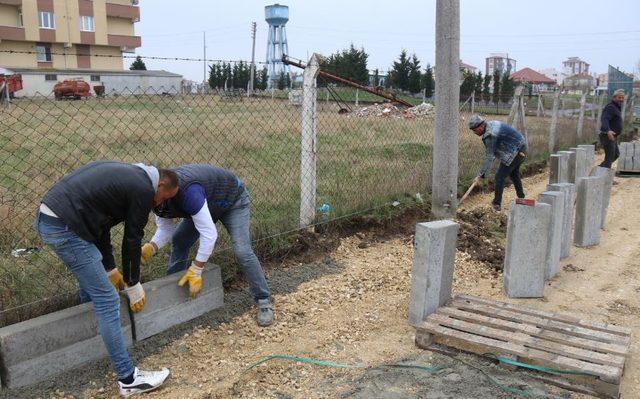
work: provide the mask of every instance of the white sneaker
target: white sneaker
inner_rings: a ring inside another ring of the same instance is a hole
[[[118,384],[121,396],[126,397],[154,390],[158,388],[162,385],[169,375],[171,373],[166,367],[159,371],[146,371],[140,370],[136,367],[134,371],[134,381],[130,384],[125,384],[119,381]]]

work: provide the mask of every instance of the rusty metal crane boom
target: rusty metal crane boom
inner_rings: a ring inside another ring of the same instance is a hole
[[[394,102],[401,104],[408,107],[412,107],[413,105],[406,101],[398,98],[395,95],[376,90],[330,73],[326,72],[321,69],[319,72],[319,75],[325,78],[330,79],[336,82],[344,84],[370,93],[388,100]],[[282,61],[284,64],[294,66],[303,69],[306,67],[302,62],[297,62],[290,59],[287,55],[282,55]]]

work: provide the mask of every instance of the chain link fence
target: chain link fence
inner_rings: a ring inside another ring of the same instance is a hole
[[[215,90],[206,94],[184,94],[182,88],[155,90],[132,89],[77,101],[55,100],[52,95],[16,99],[0,110],[0,325],[9,324],[74,304],[77,290],[75,280],[51,250],[42,244],[31,226],[41,199],[50,187],[65,174],[90,161],[105,159],[145,163],[161,167],[173,167],[188,163],[215,164],[231,170],[243,180],[251,195],[251,226],[255,249],[263,259],[291,245],[291,233],[300,229],[300,205],[308,200],[301,188],[302,131],[308,127],[303,121],[302,91],[264,92],[248,97],[242,92],[231,93]],[[315,160],[315,223],[324,223],[393,204],[407,205],[429,201],[435,110],[432,104],[424,103],[408,110],[401,109],[355,89],[339,87],[337,100],[326,89],[318,88],[317,109],[312,119],[317,127],[316,139],[310,151]],[[479,100],[461,102],[460,134],[460,192],[467,188],[481,164],[484,151],[481,141],[466,128],[471,111],[482,113],[489,119],[507,120],[513,98],[503,98],[497,103]],[[530,162],[547,158],[550,119],[553,96],[531,97],[527,104],[526,129],[530,144]],[[577,115],[562,113],[558,119],[557,150],[577,144]],[[224,265],[228,276],[235,274],[228,239],[222,230],[213,261]],[[169,250],[165,249],[141,273],[144,282],[164,275]],[[595,142],[595,119],[587,114],[584,124],[584,142]],[[115,256],[118,260],[123,229],[115,228],[113,234]],[[529,101],[542,101],[544,113],[539,115]],[[155,228],[151,217],[145,239],[150,239]],[[563,109],[571,109],[575,104],[567,100]],[[421,104],[422,98],[413,98],[414,104]]]

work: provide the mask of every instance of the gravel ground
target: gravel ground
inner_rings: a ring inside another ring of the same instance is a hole
[[[317,236],[323,251],[289,259],[267,268],[267,275],[274,294],[277,319],[275,326],[263,329],[256,327],[248,291],[241,286],[227,290],[225,307],[137,345],[131,352],[140,368],[170,367],[172,375],[164,388],[145,396],[151,398],[508,398],[514,397],[487,379],[486,373],[505,386],[525,390],[537,398],[578,398],[582,396],[555,389],[532,380],[524,373],[507,371],[486,360],[470,355],[459,354],[452,357],[418,349],[414,344],[414,331],[406,322],[412,255],[412,231],[416,220],[425,220],[424,213],[401,218],[392,228],[368,228],[327,245]],[[640,216],[629,217],[625,212],[625,201],[640,199],[640,181],[627,179],[614,186],[609,223],[600,248],[588,250],[573,249],[571,257],[563,262],[563,272],[548,284],[546,298],[520,302],[534,307],[583,314],[592,319],[623,324],[633,328],[640,327],[638,268],[640,229]],[[496,266],[503,238],[503,216],[492,214],[484,205],[489,201],[486,194],[471,198],[461,219],[463,232],[456,258],[454,293],[464,293],[503,300],[501,271]],[[100,361],[31,389],[0,393],[1,398],[116,398],[117,393],[107,361]],[[302,356],[361,366],[353,369],[328,368],[274,360],[247,371],[248,366],[273,353]],[[638,398],[636,361],[628,369],[623,398]],[[540,175],[524,180],[531,197],[543,190],[548,176]],[[382,367],[390,363],[412,364],[445,367],[435,374],[413,369]],[[483,259],[482,242],[470,243],[464,230],[482,234],[494,254]],[[623,234],[630,243],[624,251],[613,251]],[[638,342],[633,340],[633,353],[638,354]],[[619,270],[628,277],[619,283]],[[597,288],[599,295],[591,295]]]

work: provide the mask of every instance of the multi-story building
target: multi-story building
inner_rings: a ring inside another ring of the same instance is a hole
[[[546,69],[541,69],[536,72],[538,72],[548,77],[549,78],[554,80],[558,85],[562,85],[567,75],[560,71],[555,68],[544,68]]]
[[[582,74],[589,74],[589,64],[578,57],[569,57],[563,64],[564,71],[567,76],[570,76]]]
[[[140,13],[136,0],[0,0],[0,66],[8,68],[81,69],[123,70],[122,53],[132,52],[141,45],[141,38],[134,33],[134,23],[139,21]]]
[[[496,69],[503,73],[511,73],[516,71],[516,60],[508,57],[508,54],[504,53],[491,53],[489,57],[486,58],[485,75],[492,75]]]

